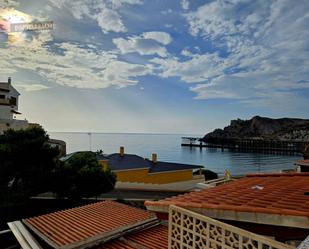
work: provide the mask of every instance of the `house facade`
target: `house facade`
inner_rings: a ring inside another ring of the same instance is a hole
[[[30,125],[29,124],[27,120],[19,120],[15,118],[15,115],[21,114],[18,110],[18,100],[20,93],[12,86],[10,77],[7,82],[0,82],[0,134],[4,132],[6,130],[11,128],[12,129],[22,129],[26,128]]]
[[[178,182],[185,181],[189,181],[194,179],[193,171],[204,167],[199,165],[194,165],[157,161],[157,154],[152,154],[151,160],[142,157],[137,155],[131,154],[126,154],[124,151],[124,147],[120,147],[119,153],[110,154],[106,158],[98,159],[102,166],[110,168],[117,176],[117,180],[121,182],[130,182],[152,184],[165,184]]]
[[[96,154],[97,159],[104,170],[109,169],[116,174],[118,182],[150,184],[164,184],[189,181],[199,178],[204,178],[200,173],[200,170],[203,166],[158,161],[156,154],[152,154],[151,160],[134,154],[126,154],[124,151],[124,147],[120,147],[120,152],[107,155]],[[67,155],[61,158],[62,161],[66,161],[76,153],[83,153],[81,152],[76,152]],[[196,170],[197,174],[193,174]]]

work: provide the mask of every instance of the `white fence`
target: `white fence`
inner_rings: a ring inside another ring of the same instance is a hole
[[[290,249],[295,248],[260,235],[249,232],[213,219],[179,207],[171,205],[169,211],[169,249],[197,249],[201,248],[230,249],[286,249]]]

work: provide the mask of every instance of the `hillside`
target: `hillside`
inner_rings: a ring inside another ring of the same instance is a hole
[[[256,116],[249,120],[243,120],[239,119],[231,121],[230,125],[222,129],[217,129],[205,135],[202,139],[202,141],[212,143],[221,142],[222,140],[231,139],[231,140],[248,138],[251,139],[265,139],[284,140],[305,141],[309,141],[309,119],[305,119],[285,118],[275,119],[257,116]]]

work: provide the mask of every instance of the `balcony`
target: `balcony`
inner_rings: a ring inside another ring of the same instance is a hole
[[[224,223],[188,210],[175,206],[171,205],[169,209],[169,249],[185,249],[205,248],[228,249],[289,249],[296,248],[266,237],[252,233],[247,231]]]

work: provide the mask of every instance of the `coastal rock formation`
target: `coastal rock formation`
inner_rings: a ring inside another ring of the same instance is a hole
[[[275,119],[257,116],[256,116],[249,120],[243,120],[239,119],[231,121],[230,125],[222,129],[217,129],[205,135],[201,140],[205,142],[212,143],[220,142],[223,140],[246,139],[258,139],[288,141],[286,140],[301,141],[309,141],[309,119],[305,119],[285,118]]]

